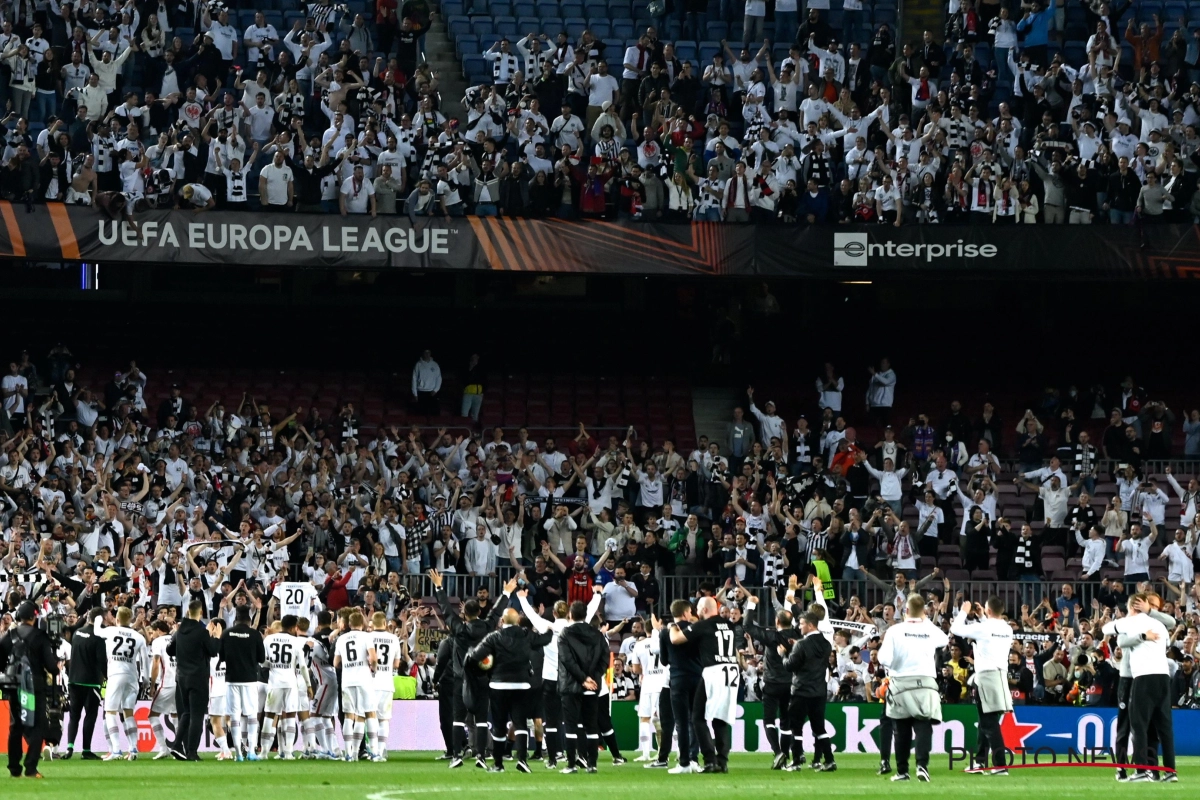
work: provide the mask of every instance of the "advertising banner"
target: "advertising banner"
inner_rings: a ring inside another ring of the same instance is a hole
[[[1116,708],[1021,706],[1003,717],[1001,727],[1006,747],[1026,760],[1066,762],[1077,755],[1110,750],[1116,745]],[[443,751],[437,700],[398,700],[394,702],[388,750]],[[877,754],[881,704],[829,704],[827,708],[827,727],[833,738],[835,753]],[[943,722],[934,728],[933,753],[941,755],[965,749],[972,752],[976,744],[978,715],[973,704],[943,705]],[[770,752],[763,724],[761,702],[740,703],[739,715],[733,729],[732,752]],[[1177,755],[1200,756],[1200,711],[1174,710],[1173,717]],[[619,743],[623,750],[635,750],[638,744],[636,702],[612,702],[612,719]],[[141,701],[136,708],[139,753],[154,751],[157,741],[149,721],[150,702]],[[102,719],[93,734],[92,750],[103,753],[109,750]],[[0,705],[0,753],[8,742],[8,709]],[[814,743],[810,724],[804,728],[805,749],[811,753]],[[200,749],[209,752],[217,750],[206,730]],[[166,720],[167,739],[174,741],[174,720]]]
[[[1194,225],[1113,226],[1091,225],[943,226],[834,225],[814,226],[705,223],[645,223],[626,221],[497,218],[493,217],[426,218],[413,225],[406,216],[389,216],[171,211],[138,213],[135,223],[114,220],[94,209],[60,204],[36,205],[31,213],[0,200],[0,256],[39,261],[144,262],[163,264],[219,264],[288,268],[488,270],[549,273],[660,274],[728,276],[781,275],[851,279],[918,271],[984,276],[1031,274],[1083,279],[1200,278],[1200,234]]]
[[[1071,755],[1114,748],[1116,740],[1116,708],[1019,706],[1002,718],[1001,727],[1006,747],[1029,760],[1067,762]],[[881,704],[831,704],[827,705],[827,730],[831,733],[835,752],[877,754]],[[955,704],[942,706],[943,722],[934,726],[933,753],[944,754],[964,748],[972,752],[976,744],[978,715],[974,704]],[[741,703],[738,718],[733,729],[733,752],[770,752],[762,720],[762,703]],[[1174,710],[1173,714],[1176,754],[1181,755],[1200,755],[1200,710]],[[638,743],[636,703],[616,701],[611,715],[621,748],[636,748]],[[805,723],[805,750],[812,752],[813,746],[811,726]]]

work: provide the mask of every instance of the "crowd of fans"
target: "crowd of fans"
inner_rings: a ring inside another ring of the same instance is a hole
[[[381,0],[357,12],[328,0],[297,4],[282,30],[259,9],[251,21],[219,0],[167,0],[61,3],[51,1],[18,4],[5,12],[0,30],[0,102],[7,110],[0,194],[26,203],[57,202],[98,206],[114,216],[152,207],[244,208],[253,203],[279,210],[395,213],[397,195],[407,184],[411,144],[439,134],[437,80],[420,53],[432,10],[424,0]]]
[[[725,43],[706,61],[678,57],[676,46],[662,34],[675,14],[665,11],[621,54],[586,31],[575,41],[560,31],[531,32],[515,43],[504,37],[483,54],[493,67],[494,83],[471,88],[463,102],[468,113],[465,136],[471,157],[459,183],[466,189],[474,179],[476,213],[495,214],[498,197],[488,181],[513,175],[533,193],[553,182],[553,197],[535,202],[534,214],[797,224],[967,222],[987,224],[1180,222],[1194,220],[1200,98],[1200,32],[1185,18],[1169,21],[1173,32],[1164,38],[1164,19],[1135,24],[1131,3],[1084,2],[1076,28],[1056,4],[951,1],[943,43],[929,30],[915,43],[901,43],[886,22],[867,38],[858,24],[862,3],[849,0],[841,11],[842,32],[831,28],[829,3],[809,3],[804,21],[775,4],[776,41],[758,41],[766,4],[747,1],[740,52]],[[693,10],[704,4],[676,3],[683,30],[694,36]],[[508,192],[499,206],[504,213],[531,213]],[[733,21],[733,4],[721,3],[725,21]]]
[[[719,597],[730,620],[752,635],[756,615],[744,606],[753,592],[764,610],[783,602],[789,584],[801,602],[825,601],[834,619],[858,624],[840,642],[831,696],[872,699],[875,639],[861,632],[891,625],[910,591],[928,592],[930,613],[946,624],[969,579],[1007,588],[1010,618],[1029,639],[1013,673],[1025,700],[1098,702],[1110,696],[1111,654],[1098,643],[1095,628],[1122,611],[1128,592],[1153,586],[1180,623],[1173,633],[1182,682],[1192,681],[1200,591],[1193,580],[1199,484],[1168,469],[1160,480],[1141,471],[1146,461],[1200,456],[1200,410],[1182,423],[1183,451],[1175,450],[1175,414],[1127,377],[1114,388],[1047,390],[1011,431],[989,403],[973,418],[956,402],[937,417],[922,412],[899,431],[890,425],[899,380],[886,358],[870,370],[863,425],[881,426],[875,443],[858,440],[842,376],[828,364],[793,427],[749,387],[749,416],[737,407],[721,442],[701,437],[692,449],[639,438],[635,429],[598,441],[582,423],[573,437],[535,442],[524,429],[455,436],[387,425],[365,430],[351,404],[327,418],[318,408],[272,409],[249,398],[200,410],[176,386],[162,396],[134,361],[102,388],[77,382],[72,355],[60,346],[39,366],[25,353],[0,381],[1,588],[8,610],[41,586],[45,603],[77,620],[96,607],[132,606],[145,624],[201,599],[213,617],[231,618],[240,606],[251,606],[265,623],[276,585],[289,580],[306,584],[316,605],[334,612],[353,605],[411,628],[438,626],[421,575],[438,569],[448,592],[496,603],[497,581],[519,573],[534,607],[590,598],[598,586],[609,631],[637,638],[682,588]],[[440,369],[427,350],[413,369],[412,401],[436,413],[444,397]],[[961,699],[968,662],[950,652],[942,675],[947,703]],[[758,675],[753,645],[747,639],[748,678]],[[469,372],[463,400],[484,387]],[[425,665],[425,656],[412,655],[410,672]]]
[[[20,5],[0,24],[0,97],[8,112],[0,194],[27,204],[56,201],[98,206],[114,216],[147,207],[240,208],[421,217],[472,214],[819,224],[1185,222],[1197,218],[1200,34],[1195,20],[1162,18],[1126,3],[1087,2],[1079,6],[951,1],[943,42],[929,30],[915,43],[900,42],[886,22],[866,36],[855,0],[846,1],[837,31],[827,2],[809,2],[805,13],[773,7],[775,42],[756,38],[768,9],[758,0],[746,2],[741,48],[723,42],[710,58],[680,57],[665,29],[703,38],[710,15],[693,3],[659,3],[648,11],[656,23],[620,54],[586,30],[578,39],[558,30],[530,31],[515,42],[504,37],[485,50],[494,80],[468,88],[458,120],[457,99],[444,99],[421,49],[433,12],[425,0],[383,0],[356,13],[329,0],[298,5],[282,31],[260,11],[244,29],[221,1],[49,3]],[[733,3],[720,3],[723,20],[738,16]]]

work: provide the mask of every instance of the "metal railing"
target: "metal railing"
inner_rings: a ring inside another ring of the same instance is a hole
[[[954,605],[960,591],[966,600],[982,603],[993,595],[1005,600],[1009,617],[1020,617],[1023,604],[1033,609],[1046,599],[1054,606],[1065,582],[1040,580],[1034,581],[952,581],[950,588],[950,607]],[[660,599],[656,604],[656,613],[665,614],[672,600],[697,598],[703,589],[720,593],[726,588],[718,577],[699,575],[669,575],[659,578]],[[486,589],[493,600],[500,596],[505,582],[516,573],[509,566],[493,576],[477,576],[443,573],[444,586],[451,598],[460,601],[475,596],[478,590]],[[833,582],[836,604],[844,608],[854,596],[869,611],[896,600],[898,592],[893,588],[883,588],[869,581],[839,580]],[[759,603],[752,618],[760,624],[771,624],[775,609],[770,597],[772,593],[781,601],[785,588],[744,586],[747,591],[758,597]],[[1069,581],[1080,609],[1080,618],[1085,619],[1092,615],[1091,600],[1106,595],[1109,591],[1099,582]],[[432,597],[435,591],[427,575],[404,575],[400,580],[414,598]],[[935,578],[923,586],[922,593],[928,597],[931,593],[940,598],[944,592],[944,582]],[[1177,596],[1160,581],[1154,587],[1168,602],[1175,602]]]

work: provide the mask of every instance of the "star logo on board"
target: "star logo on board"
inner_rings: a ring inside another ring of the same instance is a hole
[[[1022,723],[1018,721],[1014,712],[1010,711],[1003,716],[1000,725],[1005,747],[1012,751],[1018,751],[1024,747],[1025,740],[1043,727],[1040,723]]]

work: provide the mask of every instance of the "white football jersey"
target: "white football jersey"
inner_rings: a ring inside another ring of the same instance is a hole
[[[172,640],[171,636],[163,635],[155,639],[152,643],[150,649],[151,656],[159,661],[159,675],[158,686],[164,689],[173,688],[176,684],[176,660],[174,656],[168,655],[167,650]]]
[[[341,682],[343,687],[351,686],[368,687],[373,686],[373,677],[367,654],[373,649],[372,634],[362,631],[351,630],[340,635],[335,643],[335,658],[341,658]]]
[[[227,692],[226,673],[226,664],[219,656],[215,656],[210,659],[210,697],[217,698],[225,696]]]
[[[651,644],[654,637],[648,637],[639,641],[634,645],[631,656],[634,663],[640,666],[641,674],[642,691],[659,691],[663,689],[666,673],[666,669],[661,662],[658,652],[651,652]]]
[[[308,619],[314,624],[316,615],[312,610],[312,602],[318,595],[317,589],[309,582],[283,582],[276,585],[272,596],[280,603],[280,617],[291,615]]]
[[[130,677],[136,680],[147,671],[148,652],[146,642],[142,635],[130,628],[119,626],[101,628],[98,635],[105,640],[109,678],[116,676]]]
[[[401,649],[400,642],[397,636],[391,633],[378,631],[371,634],[372,643],[376,653],[377,662],[374,676],[377,689],[393,690],[394,685],[393,680],[394,675],[393,664],[401,655]]]
[[[299,671],[303,662],[303,654],[304,640],[287,633],[276,633],[266,637],[263,641],[267,659],[269,689],[298,689],[300,684]]]

